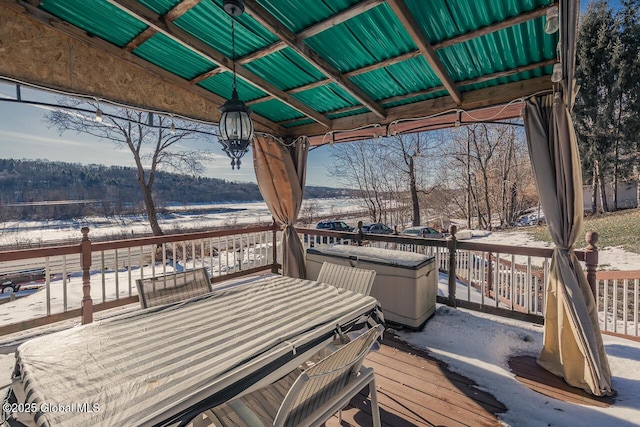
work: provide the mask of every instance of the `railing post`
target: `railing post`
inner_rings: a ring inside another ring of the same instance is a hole
[[[277,252],[277,228],[278,230],[277,224],[275,218],[273,218],[272,227],[272,255],[273,259],[272,268],[272,273],[276,274],[278,273]]]
[[[81,249],[81,265],[83,273],[82,277],[83,285],[83,296],[81,304],[82,318],[82,324],[93,323],[93,303],[90,294],[91,287],[90,284],[90,269],[92,261],[91,258],[91,242],[88,237],[89,228],[84,226],[81,230],[82,234]]]
[[[585,253],[585,263],[587,274],[587,280],[591,288],[593,294],[595,299],[597,292],[597,282],[596,275],[598,264],[598,249],[596,245],[598,238],[598,232],[590,231],[586,233],[585,239],[588,244],[584,251]]]
[[[457,241],[455,235],[457,232],[457,226],[452,224],[449,228],[450,237],[447,241],[447,245],[449,253],[448,279],[449,301],[449,305],[456,308],[456,259]]]

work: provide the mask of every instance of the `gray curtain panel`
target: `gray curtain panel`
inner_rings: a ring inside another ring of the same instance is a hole
[[[597,396],[611,394],[611,374],[600,331],[595,300],[581,266],[574,253],[573,248],[580,232],[583,219],[582,177],[576,137],[569,111],[560,93],[530,98],[525,105],[525,124],[533,172],[550,233],[556,245],[552,258],[547,285],[543,349],[537,359],[538,364],[556,375],[564,378],[568,384],[581,388]]]
[[[294,227],[301,207],[306,178],[306,167],[309,145],[306,138],[298,139],[290,146],[286,146],[276,140],[266,137],[256,137],[253,141],[253,152],[255,172],[260,191],[275,220],[283,227],[282,244],[282,262],[283,274],[295,278],[306,278],[306,269],[304,247]]]

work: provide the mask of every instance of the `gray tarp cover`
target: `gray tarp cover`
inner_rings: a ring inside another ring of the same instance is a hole
[[[376,299],[315,282],[278,276],[231,288],[215,291],[207,296],[184,303],[151,309],[94,323],[33,339],[22,344],[16,351],[17,365],[22,375],[22,381],[12,386],[27,395],[26,401],[52,405],[99,404],[99,412],[38,413],[35,418],[37,426],[123,426],[144,425],[157,422],[195,404],[264,365],[262,361],[280,354],[292,353],[293,349],[374,310],[377,304]]]

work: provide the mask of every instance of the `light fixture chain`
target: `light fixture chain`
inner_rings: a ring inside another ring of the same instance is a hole
[[[233,84],[233,88],[234,92],[237,88],[236,77],[236,65],[235,44],[235,27],[234,23],[235,21],[232,16],[231,19],[231,24],[232,46],[232,58]]]

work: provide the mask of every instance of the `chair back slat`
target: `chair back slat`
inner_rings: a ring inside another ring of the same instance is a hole
[[[212,291],[211,281],[205,268],[197,268],[199,269],[189,270],[141,279],[137,279],[136,282],[139,298],[142,308],[152,307],[181,301],[208,293]]]
[[[373,343],[382,333],[385,328],[381,325],[377,325],[304,371],[297,379],[286,396],[274,421],[274,426],[296,427],[302,425],[302,421],[315,411],[331,401],[341,397],[341,391],[352,381],[356,378],[362,363]]]
[[[376,271],[363,269],[324,262],[318,276],[317,281],[325,283],[365,295],[370,295],[371,289],[376,275]]]

